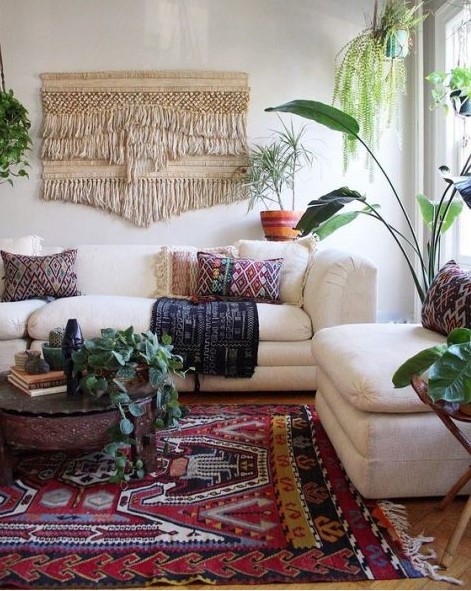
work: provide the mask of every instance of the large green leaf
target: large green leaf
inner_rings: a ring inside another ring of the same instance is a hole
[[[452,184],[459,193],[467,206],[471,208],[471,174],[469,173],[462,176],[454,177],[449,175],[450,169],[445,166],[441,166],[439,169],[443,177],[448,183]]]
[[[306,210],[300,219],[296,227],[297,230],[301,231],[302,235],[306,235],[310,233],[316,233],[321,224],[330,219],[347,204],[357,201],[365,202],[365,197],[361,194],[346,187],[342,187],[322,196],[318,199],[310,202]]]
[[[463,201],[460,199],[453,199],[451,202],[447,201],[442,202],[440,209],[440,215],[438,211],[440,203],[429,200],[424,194],[417,194],[416,198],[418,202],[423,220],[430,230],[431,229],[435,218],[439,215],[444,218],[440,233],[443,234],[452,226],[456,219],[461,214],[463,207]]]
[[[392,378],[393,383],[396,388],[401,388],[410,385],[411,377],[414,375],[420,375],[428,369],[439,359],[443,356],[447,348],[446,344],[439,345],[423,350],[407,360],[397,369]]]
[[[440,359],[431,367],[429,374],[429,395],[434,400],[445,400],[451,402],[471,402],[471,342],[466,342],[450,346]]]
[[[416,197],[422,216],[424,222],[429,228],[433,224],[434,214],[435,209],[432,203],[425,195],[421,194],[417,194]]]
[[[358,210],[340,213],[333,216],[319,225],[315,232],[319,240],[323,240],[324,239],[340,228],[354,221],[359,215],[368,213],[372,209],[378,209],[380,204],[373,204],[360,210]]]
[[[358,123],[354,118],[342,111],[330,105],[317,101],[297,99],[275,107],[270,107],[264,110],[270,112],[284,112],[294,114],[309,119],[313,120],[333,130],[348,134],[353,137],[357,137],[359,132],[359,127]]]
[[[471,342],[471,329],[467,328],[454,328],[448,335],[447,340],[447,344],[450,345],[463,343],[467,343]]]

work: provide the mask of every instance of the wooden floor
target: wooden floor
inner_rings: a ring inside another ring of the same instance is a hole
[[[444,582],[434,581],[428,578],[410,579],[395,581],[377,581],[373,582],[363,581],[355,583],[330,583],[287,585],[226,585],[222,586],[194,584],[183,586],[157,586],[153,589],[213,589],[245,589],[249,591],[257,589],[272,589],[276,591],[286,589],[428,589],[454,589],[458,591],[464,589],[471,589],[471,530],[469,526],[461,542],[457,556],[449,568],[440,573],[463,581],[463,587]],[[440,498],[422,499],[398,499],[397,501],[407,508],[409,518],[411,535],[420,535],[429,536],[435,539],[431,546],[437,554],[441,555],[463,509],[466,498],[459,497],[444,512],[438,509]],[[182,393],[180,397],[183,404],[223,404],[272,403],[275,399],[277,403],[300,404],[313,403],[314,393],[296,393],[292,394],[278,393],[241,393],[217,395],[206,394],[192,395]]]

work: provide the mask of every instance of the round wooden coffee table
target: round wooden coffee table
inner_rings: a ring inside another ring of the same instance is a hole
[[[7,382],[4,377],[0,381],[0,484],[11,484],[13,480],[13,470],[16,457],[19,452],[26,450],[96,450],[104,446],[108,441],[107,431],[119,421],[119,412],[107,403],[93,400],[86,395],[68,396],[64,393],[30,397]],[[156,455],[153,443],[155,416],[155,397],[147,392],[135,393],[135,400],[144,410],[143,416],[133,418],[134,426],[132,452],[133,458],[140,457],[144,462],[146,471],[153,471],[156,467]]]

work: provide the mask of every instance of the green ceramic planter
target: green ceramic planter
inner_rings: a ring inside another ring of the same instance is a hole
[[[386,57],[392,59],[404,58],[408,55],[409,51],[409,32],[406,30],[397,30],[389,35],[386,41]]]
[[[50,366],[51,370],[65,370],[65,361],[63,353],[62,348],[50,347],[43,343],[42,348],[43,356],[44,358]]]

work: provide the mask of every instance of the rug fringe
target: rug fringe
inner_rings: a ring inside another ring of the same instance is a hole
[[[436,552],[431,548],[426,555],[421,551],[422,545],[433,542],[435,538],[421,535],[417,536],[412,536],[408,533],[410,526],[408,521],[406,508],[402,505],[397,504],[390,501],[382,501],[378,503],[388,520],[390,521],[398,535],[405,553],[410,560],[414,568],[422,574],[434,580],[447,582],[451,584],[463,585],[463,581],[455,578],[439,574],[437,571],[444,568],[437,564],[433,564],[429,561],[435,560],[437,556]]]

